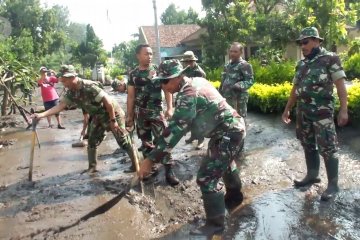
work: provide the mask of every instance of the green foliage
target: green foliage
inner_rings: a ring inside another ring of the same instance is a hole
[[[125,71],[125,70],[117,66],[114,66],[114,67],[110,69],[110,75],[112,79],[117,78],[119,76],[124,75]]]
[[[261,61],[257,59],[253,59],[249,61],[252,65],[254,73],[255,81],[256,83],[267,84],[274,84],[287,82],[291,82],[295,73],[295,63],[291,61],[286,61],[279,63],[272,61],[269,64],[265,65],[261,64]]]
[[[221,76],[223,71],[223,67],[220,67],[212,69],[208,68],[205,68],[204,70],[206,73],[206,79],[210,81],[221,81]]]
[[[113,53],[113,57],[115,60],[115,64],[119,66],[119,68],[127,70],[134,68],[137,64],[137,61],[135,51],[136,46],[139,44],[139,40],[137,38],[127,42],[123,42],[119,44],[114,46],[112,51]]]
[[[207,15],[200,23],[201,26],[207,29],[207,35],[202,36],[204,44],[203,43],[204,55],[204,64],[211,68],[215,68],[223,65],[223,60],[230,43],[235,41],[247,43],[251,40],[251,35],[255,29],[255,19],[254,21],[255,14],[249,9],[248,2],[237,0],[232,1],[228,0],[225,1],[221,0],[203,0],[202,2]]]
[[[354,80],[352,86],[351,86],[347,89],[348,95],[348,107],[349,115],[351,122],[355,123],[358,125],[359,125],[360,119],[360,81],[358,80]]]
[[[88,67],[92,68],[94,67],[96,63],[106,64],[107,57],[106,52],[102,49],[103,45],[101,40],[97,37],[94,31],[92,26],[88,24],[86,30],[86,37],[85,41],[81,42],[74,50],[73,59],[79,61],[83,67]]]
[[[198,22],[198,14],[190,7],[188,11],[182,10],[177,10],[177,8],[174,3],[171,3],[162,14],[160,18],[162,23],[165,25],[184,24],[194,24]]]
[[[248,108],[254,110],[260,111],[264,113],[278,113],[282,112],[288,100],[292,86],[289,82],[284,82],[286,83],[270,85],[259,83],[255,83],[249,90],[249,99]]]
[[[351,41],[349,45],[348,54],[349,58],[350,57],[355,54],[358,53],[360,53],[360,39],[356,39],[352,41]]]
[[[355,53],[344,62],[344,69],[346,73],[346,74],[349,79],[360,78],[360,53]]]

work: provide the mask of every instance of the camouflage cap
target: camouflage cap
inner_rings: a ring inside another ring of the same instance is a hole
[[[311,38],[311,37],[319,39],[321,41],[323,41],[323,38],[320,37],[317,28],[313,27],[307,27],[302,30],[298,39],[296,39],[296,42],[298,42],[302,40],[307,38]]]
[[[57,73],[57,77],[73,77],[77,76],[77,74],[73,65],[62,65],[60,69],[58,75]]]
[[[196,61],[198,60],[192,51],[187,51],[183,54],[183,58],[179,61],[183,62],[190,61]]]
[[[162,62],[159,66],[158,70],[159,74],[153,79],[169,79],[177,77],[181,75],[186,68],[184,69],[182,65],[179,60],[175,59],[170,59],[172,60],[166,60]]]

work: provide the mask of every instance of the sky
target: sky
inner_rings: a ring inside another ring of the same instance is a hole
[[[40,0],[44,7],[45,6],[62,5],[68,8],[70,16],[70,21],[92,25],[97,36],[103,41],[104,47],[107,50],[111,50],[115,44],[132,39],[132,34],[138,33],[138,28],[141,26],[145,26],[154,25],[154,17],[153,0],[77,0]],[[201,0],[156,0],[158,20],[158,24],[161,24],[160,17],[167,7],[173,2],[180,9],[188,10],[191,6],[196,12],[201,13],[202,9]]]

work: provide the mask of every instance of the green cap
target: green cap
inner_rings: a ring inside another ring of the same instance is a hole
[[[73,65],[62,65],[60,69],[58,75],[57,73],[57,77],[73,77],[77,76],[77,74]]]
[[[183,54],[183,58],[179,61],[183,62],[190,61],[196,61],[198,60],[192,51],[187,51]]]
[[[296,42],[298,42],[302,40],[307,38],[311,38],[311,37],[319,39],[321,41],[323,41],[323,38],[320,37],[317,28],[313,27],[307,27],[302,30],[298,39],[296,39]]]
[[[169,79],[177,77],[181,75],[186,68],[184,69],[182,65],[179,60],[175,59],[170,59],[172,60],[166,60],[161,63],[158,70],[159,74],[153,79]]]

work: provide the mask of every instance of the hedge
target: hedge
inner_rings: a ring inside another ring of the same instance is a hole
[[[255,83],[249,90],[249,98],[248,109],[265,113],[282,113],[287,102],[292,88],[292,84],[287,82],[281,84],[276,84],[270,85],[259,83]],[[352,123],[356,125],[360,125],[360,80],[354,80],[351,86],[347,87],[348,97],[348,106],[349,116]],[[337,98],[336,90],[334,90],[334,94],[336,99],[336,112],[338,111],[339,105],[338,96]],[[217,89],[220,85],[220,81],[211,82]]]

